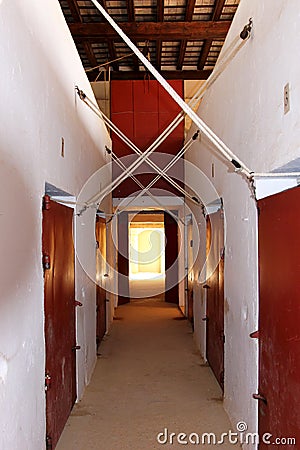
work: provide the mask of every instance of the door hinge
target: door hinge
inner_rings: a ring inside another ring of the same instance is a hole
[[[46,392],[50,389],[51,385],[51,377],[49,373],[46,373],[45,376],[45,390]]]
[[[45,253],[43,253],[42,262],[43,267],[44,271],[47,270],[49,270],[51,266],[50,263],[50,258],[49,254]]]
[[[46,435],[46,450],[52,450],[53,447],[52,442],[52,438],[48,435]]]
[[[224,385],[224,371],[222,370],[220,374],[220,382],[223,387]]]
[[[43,210],[49,210],[50,208],[50,203],[51,199],[49,195],[45,195],[43,198]]]

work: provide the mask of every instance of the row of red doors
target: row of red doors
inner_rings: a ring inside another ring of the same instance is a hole
[[[298,252],[300,245],[300,216],[299,211],[300,189],[293,189],[259,201],[259,227],[260,289],[259,320],[259,392],[256,396],[259,402],[259,426],[260,436],[267,432],[276,438],[293,438],[300,442],[300,419],[296,412],[300,403],[300,345],[299,330],[300,308],[300,266]],[[43,250],[45,282],[45,309],[47,428],[48,448],[54,448],[65,424],[76,398],[75,353],[76,349],[75,332],[74,254],[72,234],[73,210],[48,200],[43,213]],[[208,250],[214,244],[213,253],[220,252],[220,261],[218,267],[213,270],[207,284],[207,358],[221,386],[223,386],[224,354],[224,304],[223,281],[224,263],[222,255],[224,226],[222,220],[222,211],[209,216],[207,224],[207,234]],[[96,235],[102,241],[105,232],[103,221],[98,221]],[[99,310],[105,305],[105,296],[99,294]],[[104,324],[98,324],[97,331],[99,338],[103,332]],[[176,226],[171,226],[172,234],[177,236]],[[265,448],[267,444],[260,443],[260,447]],[[215,235],[212,241],[212,229]],[[291,443],[290,448],[296,448]]]

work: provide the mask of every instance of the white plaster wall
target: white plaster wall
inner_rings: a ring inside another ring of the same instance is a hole
[[[300,122],[300,66],[296,57],[300,43],[300,10],[298,1],[242,0],[229,33],[222,53],[239,33],[250,17],[254,18],[253,35],[215,83],[206,93],[198,113],[226,144],[253,170],[260,172],[271,171],[299,157]],[[257,247],[257,220],[256,203],[244,178],[233,172],[232,167],[204,140],[195,143],[186,158],[201,168],[211,180],[224,201],[226,221],[225,280],[225,406],[234,425],[240,420],[246,420],[250,431],[255,431],[257,424],[257,404],[252,398],[252,393],[257,392],[258,372],[257,342],[249,338],[249,333],[257,329],[258,312]],[[195,337],[200,350],[205,353],[205,324],[200,320],[205,313],[204,290],[195,282]],[[286,82],[290,83],[291,111],[285,115],[283,109],[283,90]],[[200,223],[201,241],[205,243],[205,222],[199,210],[196,214]],[[204,253],[200,252],[195,269],[195,273],[204,261]],[[215,178],[211,176],[211,163],[215,164]],[[186,174],[187,181],[194,176],[188,168]]]
[[[46,181],[76,196],[87,178],[106,161],[104,146],[111,143],[103,125],[75,95],[75,84],[87,92],[89,96],[93,95],[57,1],[47,0],[10,1],[0,0],[0,57],[1,63],[0,80],[1,84],[0,121],[0,228],[1,232],[0,253],[1,268],[0,273],[0,448],[15,450],[40,450],[45,448],[45,404],[44,381],[45,360],[44,343],[43,280],[41,261],[41,245],[42,217],[41,202]],[[95,345],[92,325],[86,333],[87,325],[95,322],[95,290],[92,283],[78,265],[76,271],[76,287],[78,299],[85,304],[78,312],[77,339],[82,348],[77,354],[78,360],[79,392],[80,396],[95,364]],[[61,157],[61,137],[65,139],[65,158]],[[85,251],[92,252],[94,246],[92,239]],[[110,207],[108,200],[105,207],[108,211]]]

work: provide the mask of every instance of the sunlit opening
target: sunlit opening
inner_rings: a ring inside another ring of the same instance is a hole
[[[151,222],[147,223],[131,222],[129,226],[129,280],[148,280],[161,279],[165,278],[165,244],[164,223],[155,223]]]

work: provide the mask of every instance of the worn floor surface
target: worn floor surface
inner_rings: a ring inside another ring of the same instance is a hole
[[[136,300],[131,303],[118,308],[112,330],[101,345],[99,358],[91,383],[86,390],[83,400],[75,406],[56,449],[59,450],[134,450],[168,448],[214,448],[214,445],[201,444],[202,433],[215,432],[218,440],[221,433],[233,429],[223,408],[221,391],[214,378],[210,369],[201,359],[194,344],[190,325],[184,320],[176,307],[157,300]],[[217,447],[224,449],[236,448],[240,446],[225,443]],[[184,442],[193,441],[186,444],[177,443],[177,433],[187,434],[178,439]],[[163,433],[160,437],[161,444],[156,440],[159,433]],[[171,433],[176,433],[172,438]]]

